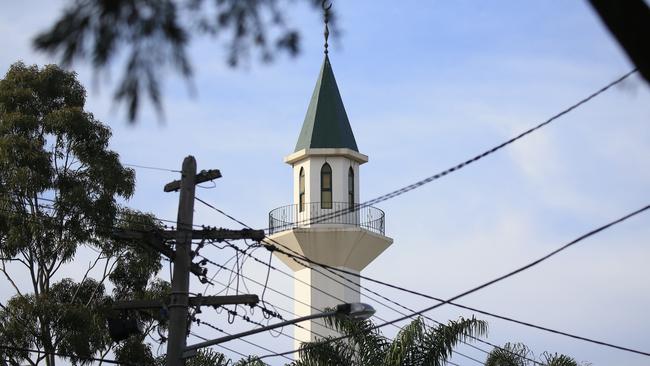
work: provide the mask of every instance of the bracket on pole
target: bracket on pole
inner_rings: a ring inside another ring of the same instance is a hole
[[[195,180],[195,184],[199,184],[216,179],[223,177],[218,169],[212,169],[210,170],[203,170],[197,174]],[[174,180],[164,186],[164,192],[168,192],[177,191],[180,189],[181,181],[179,180]]]

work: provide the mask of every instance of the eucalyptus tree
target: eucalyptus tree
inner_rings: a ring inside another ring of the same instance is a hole
[[[114,228],[123,227],[147,231],[160,225],[154,217],[123,208],[118,201],[127,199],[134,193],[135,173],[121,164],[117,153],[109,149],[110,129],[84,109],[86,93],[74,74],[51,64],[42,68],[15,63],[0,81],[0,273],[3,289],[12,289],[14,294],[0,309],[0,343],[13,349],[0,349],[0,359],[7,359],[13,364],[22,363],[55,365],[58,354],[68,355],[71,362],[76,363],[89,357],[103,357],[111,351],[118,358],[147,362],[153,361],[152,350],[143,340],[147,332],[160,325],[164,332],[164,323],[158,314],[134,314],[145,326],[145,333],[118,343],[111,341],[105,328],[106,318],[110,316],[110,302],[116,299],[157,297],[168,291],[168,284],[152,277],[161,269],[160,257],[157,253],[133,242],[112,240],[111,234]],[[95,254],[86,268],[75,260],[80,247],[90,248]],[[60,275],[65,267],[69,273],[78,273],[73,280]],[[112,294],[107,291],[108,283],[113,288]]]
[[[387,338],[369,321],[353,321],[334,318],[327,320],[330,325],[347,338],[334,340],[330,336],[312,343],[304,343],[299,350],[300,359],[291,364],[295,366],[314,366],[331,365],[356,366],[371,365],[392,366],[407,365],[418,366],[422,365],[433,366],[444,365],[451,356],[454,348],[459,342],[470,342],[487,334],[487,322],[473,318],[457,320],[435,326],[428,325],[422,318],[418,318],[402,328],[392,340]]]

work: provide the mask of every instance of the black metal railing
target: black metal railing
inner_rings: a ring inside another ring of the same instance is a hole
[[[304,203],[302,208],[297,204],[283,206],[270,211],[269,216],[269,233],[271,234],[287,230],[298,227],[307,227],[322,224],[339,224],[357,226],[379,234],[384,235],[385,231],[385,215],[382,210],[371,206],[351,205],[346,202],[333,202],[328,205],[322,205],[321,202],[311,202],[309,203]]]

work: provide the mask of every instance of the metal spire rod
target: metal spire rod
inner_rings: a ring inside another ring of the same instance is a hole
[[[328,44],[329,30],[328,25],[330,13],[330,10],[332,6],[331,2],[328,6],[327,4],[327,0],[323,0],[322,3],[322,8],[324,12],[324,21],[325,25],[324,34],[325,41],[324,46],[324,52],[326,56],[328,53]]]

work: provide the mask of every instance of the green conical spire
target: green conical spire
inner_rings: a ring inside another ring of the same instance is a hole
[[[320,72],[296,146],[295,151],[313,148],[347,148],[359,152],[342,100],[336,82],[328,56],[326,54]]]

